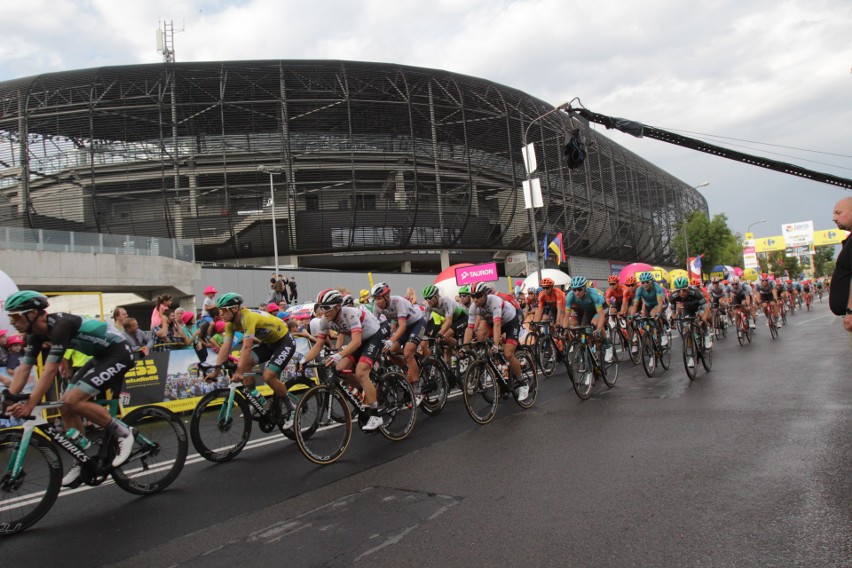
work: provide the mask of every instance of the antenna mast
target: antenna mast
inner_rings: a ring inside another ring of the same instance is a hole
[[[157,51],[163,54],[163,60],[166,64],[175,62],[174,35],[175,31],[173,21],[160,21],[159,26],[156,32],[156,41]],[[183,28],[177,31],[184,31]]]

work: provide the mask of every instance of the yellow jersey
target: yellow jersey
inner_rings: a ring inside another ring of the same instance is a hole
[[[239,313],[239,325],[234,321],[227,323],[224,332],[223,336],[233,338],[235,332],[242,332],[244,338],[253,338],[260,342],[272,344],[276,343],[289,333],[288,325],[282,319],[263,311],[242,308]]]

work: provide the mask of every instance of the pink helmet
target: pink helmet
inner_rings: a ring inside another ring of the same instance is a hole
[[[12,335],[7,338],[6,346],[11,347],[17,344],[25,344],[24,339],[17,335]]]
[[[215,294],[219,292],[212,285],[206,287],[203,293],[204,295],[211,294]]]

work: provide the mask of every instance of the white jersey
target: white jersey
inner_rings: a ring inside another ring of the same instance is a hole
[[[468,323],[469,327],[474,325],[477,316],[481,317],[490,324],[496,321],[508,322],[516,317],[516,310],[512,304],[495,295],[487,295],[486,302],[482,308],[476,307],[475,303],[472,303],[469,312]]]
[[[328,330],[332,329],[347,336],[351,336],[353,332],[360,332],[363,339],[371,337],[379,331],[379,323],[377,319],[367,311],[358,307],[353,307],[345,306],[340,309],[335,319],[331,321],[325,318],[315,318],[320,320],[318,331],[316,335],[320,340],[324,339],[328,334]]]
[[[405,320],[409,326],[413,323],[417,322],[424,318],[424,312],[406,299],[400,296],[392,296],[389,297],[388,307],[383,310],[379,308],[377,304],[374,304],[373,311],[373,315],[377,318],[383,314],[387,319],[391,321]]]

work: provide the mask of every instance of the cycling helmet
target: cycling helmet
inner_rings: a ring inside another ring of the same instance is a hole
[[[690,282],[691,285],[694,286],[701,286],[701,280],[697,278],[693,278]]]
[[[609,284],[618,284],[618,276],[614,275],[610,275],[612,276],[609,276],[608,281]]]
[[[369,300],[370,295],[370,291],[367,289],[362,289],[359,293],[359,302],[362,303],[367,303]]]
[[[471,295],[484,294],[488,294],[494,291],[489,284],[485,282],[476,282],[471,288]]]
[[[459,296],[467,296],[471,295],[471,290],[469,285],[465,285],[461,287],[460,286],[458,293]]]
[[[631,276],[627,278],[625,282],[625,285],[630,286],[635,285],[637,282],[635,277],[633,276]]]
[[[342,304],[344,298],[340,291],[333,288],[322,290],[322,291],[318,294],[316,304],[333,305]]]
[[[675,290],[685,289],[689,287],[689,282],[687,278],[683,276],[678,276],[673,282]]]
[[[22,313],[34,310],[42,310],[48,307],[49,303],[47,297],[33,290],[21,290],[10,295],[6,300],[4,308],[7,313]]]
[[[391,292],[391,288],[387,283],[383,282],[378,282],[371,288],[370,295],[374,298],[388,294]]]
[[[639,274],[639,281],[644,284],[644,283],[653,282],[654,278],[652,274],[651,273],[646,271]]]
[[[586,278],[581,276],[576,276],[571,279],[570,284],[570,289],[585,289],[588,282]]]
[[[541,281],[541,287],[545,288],[554,286],[554,281],[550,278],[545,277]]]
[[[768,280],[769,278],[768,274],[766,273],[761,273],[760,278],[763,280]]]
[[[353,306],[355,305],[355,301],[354,297],[349,294],[344,294],[342,300],[342,305],[345,306]]]
[[[216,306],[221,309],[236,306],[242,305],[244,301],[243,297],[236,293],[229,292],[222,295],[216,302]]]
[[[736,284],[740,282],[740,280],[739,276],[733,275],[729,278],[729,282],[732,284]]]
[[[429,285],[422,290],[422,294],[425,300],[428,300],[439,295],[439,289],[433,285]]]
[[[720,279],[717,277],[713,277],[712,279],[712,283],[714,284],[718,284],[720,283]]]

